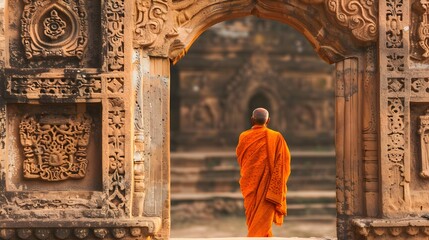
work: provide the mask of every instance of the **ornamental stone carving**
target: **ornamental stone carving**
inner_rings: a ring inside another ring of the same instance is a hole
[[[331,14],[335,15],[335,19],[338,24],[351,30],[354,37],[355,37],[359,40],[366,42],[368,41],[373,42],[377,41],[378,35],[377,12],[376,8],[377,2],[370,0],[327,0],[326,3],[326,8]]]
[[[134,6],[134,27],[133,31],[134,37],[134,46],[145,48],[150,56],[169,56],[171,60],[176,61],[185,54],[187,49],[206,28],[226,18],[230,15],[244,16],[255,15],[264,18],[266,14],[270,19],[280,19],[287,14],[290,19],[285,21],[303,31],[310,41],[317,40],[313,45],[319,45],[316,50],[323,58],[329,62],[339,61],[346,51],[352,51],[350,42],[354,40],[360,44],[377,41],[378,26],[377,21],[377,4],[372,1],[355,0],[351,1],[341,0],[330,0],[326,1],[314,0],[297,1],[279,4],[275,1],[247,1],[243,0],[223,1],[208,1],[174,0],[170,3],[166,0],[136,0]],[[330,38],[342,31],[342,27],[352,32],[346,36],[347,40],[342,43],[331,44],[339,39]],[[319,18],[302,18],[307,14],[317,14]],[[328,18],[338,24],[329,25]],[[303,16],[296,13],[305,8]],[[295,26],[297,18],[302,23]],[[305,30],[300,28],[304,26],[309,28]],[[230,10],[224,12],[225,8]]]
[[[427,0],[421,0],[420,2],[422,7],[424,8],[424,12],[422,16],[421,21],[418,28],[419,44],[424,51],[425,52],[421,55],[425,58],[429,58],[429,1]]]
[[[135,38],[136,44],[143,46],[148,46],[154,43],[158,35],[160,34],[164,27],[164,24],[167,18],[166,14],[168,13],[168,4],[167,0],[136,0],[135,27]]]
[[[87,150],[92,121],[91,116],[84,114],[67,116],[61,115],[28,115],[23,118],[19,126],[20,130],[20,138],[25,158],[23,166],[23,172],[24,178],[33,179],[39,178],[48,181],[62,181],[70,178],[75,179],[79,179],[85,177],[86,171],[88,165]]]
[[[429,178],[429,108],[424,116],[420,116],[420,127],[419,132],[418,132],[420,136],[421,154],[421,169],[420,176],[424,178]]]
[[[72,1],[61,0],[57,1],[43,0],[31,1],[33,0],[24,0],[25,5],[21,20],[21,33],[22,43],[25,49],[25,55],[27,59],[32,59],[35,57],[52,57],[56,56],[63,57],[76,57],[82,60],[88,40],[88,31],[87,14],[85,10],[83,0],[70,0]]]
[[[53,9],[50,13],[50,17],[46,18],[43,22],[44,28],[44,34],[53,40],[55,40],[65,34],[66,23],[59,17],[57,11]]]

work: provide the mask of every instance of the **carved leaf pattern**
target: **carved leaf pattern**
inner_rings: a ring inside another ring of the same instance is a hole
[[[335,14],[337,22],[341,25],[348,28],[352,30],[353,35],[358,39],[362,41],[376,41],[378,32],[377,24],[377,20],[376,3],[372,0],[327,0],[326,3],[327,9],[331,12]]]

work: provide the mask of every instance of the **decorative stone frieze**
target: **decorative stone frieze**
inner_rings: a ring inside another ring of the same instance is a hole
[[[85,77],[81,76],[71,77],[60,76],[56,77],[29,78],[16,76],[18,77],[12,77],[7,79],[7,96],[18,98],[20,97],[37,98],[45,96],[62,98],[73,97],[81,97],[85,98],[94,97],[94,94],[102,94],[102,79],[98,76],[91,76]],[[113,88],[111,92],[116,92],[117,88]],[[108,87],[113,87],[110,83]]]

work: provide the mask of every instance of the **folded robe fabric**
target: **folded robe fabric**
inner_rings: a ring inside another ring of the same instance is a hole
[[[236,149],[237,159],[240,169],[240,187],[243,195],[246,218],[246,222],[248,227],[248,237],[263,237],[272,236],[271,227],[273,222],[280,226],[283,222],[283,218],[287,213],[286,197],[287,189],[286,185],[290,172],[290,152],[284,139],[280,133],[269,129],[264,126],[255,125],[252,129],[245,131],[240,135],[239,142]]]

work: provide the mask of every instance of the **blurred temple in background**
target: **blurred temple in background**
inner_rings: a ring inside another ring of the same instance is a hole
[[[292,173],[288,185],[289,219],[320,219],[328,221],[327,233],[306,232],[311,236],[335,234],[335,167],[334,140],[334,96],[333,67],[320,59],[304,36],[289,26],[273,21],[262,20],[255,17],[247,17],[218,24],[207,30],[193,45],[185,58],[172,68],[171,85],[171,149],[172,237],[180,237],[177,224],[184,220],[231,216],[242,216],[244,212],[238,183],[239,171],[235,156],[235,148],[240,133],[250,127],[251,112],[258,107],[269,109],[271,120],[269,127],[282,133],[292,152]],[[235,236],[235,233],[221,233],[217,232],[219,237]],[[294,236],[307,236],[296,232]],[[189,230],[184,234],[189,237]]]
[[[271,119],[270,127],[284,134],[291,148],[310,149],[319,148],[332,149],[334,145],[334,97],[333,68],[319,58],[304,36],[285,24],[250,17],[221,23],[214,26],[204,33],[191,48],[189,53],[172,70],[171,97],[171,150],[219,149],[221,147],[231,147],[236,144],[239,133],[249,127],[251,112],[257,107],[264,107],[269,110]]]

